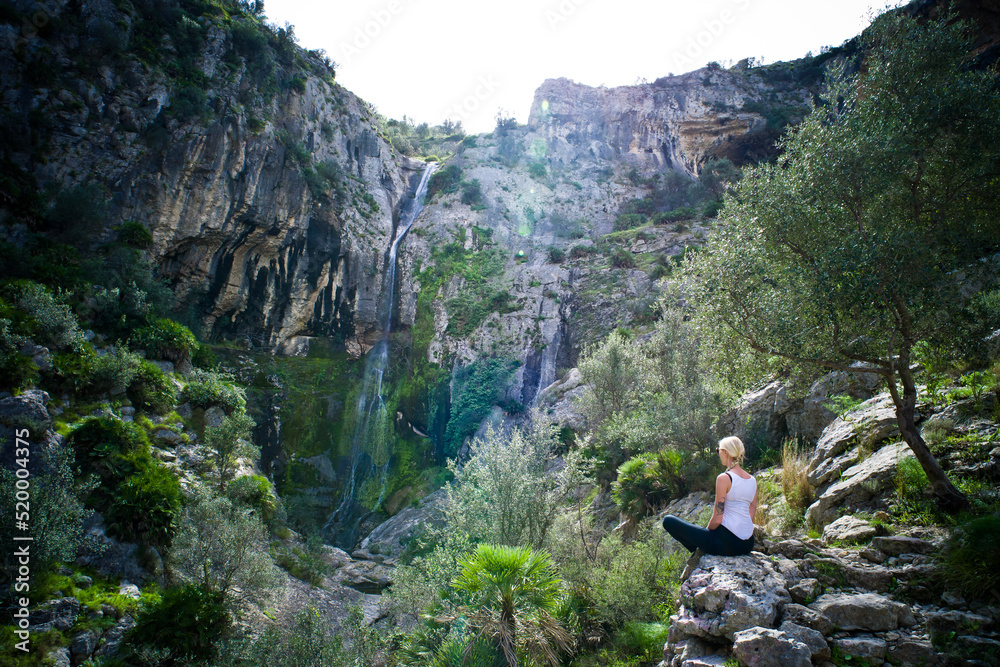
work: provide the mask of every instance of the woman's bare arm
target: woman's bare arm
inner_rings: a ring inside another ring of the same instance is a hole
[[[726,496],[731,487],[732,481],[726,473],[722,473],[717,477],[716,484],[716,492],[713,513],[707,527],[710,531],[716,529],[721,523],[723,516]]]
[[[754,497],[749,507],[749,512],[752,524],[755,520],[756,512],[758,505],[758,495],[756,491]]]

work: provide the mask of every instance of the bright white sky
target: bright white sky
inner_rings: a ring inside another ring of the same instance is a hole
[[[588,85],[620,86],[697,69],[714,60],[727,65],[750,55],[767,62],[799,58],[826,45],[835,46],[860,33],[887,5],[887,0],[502,0],[487,2],[468,0],[266,0],[265,13],[274,24],[291,23],[303,48],[324,49],[337,64],[337,81],[375,106],[385,116],[438,124],[448,117],[461,121],[468,132],[491,132],[499,109],[525,123],[535,89],[547,78],[566,77]]]

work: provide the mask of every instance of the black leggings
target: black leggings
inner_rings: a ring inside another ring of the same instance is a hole
[[[721,525],[713,530],[699,527],[675,517],[667,515],[663,520],[663,526],[666,531],[692,553],[700,547],[706,554],[728,556],[749,554],[752,550],[754,545],[754,539],[752,535],[745,540],[741,540],[728,529]]]

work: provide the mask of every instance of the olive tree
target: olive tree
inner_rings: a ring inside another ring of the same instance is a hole
[[[951,484],[915,426],[914,346],[921,341],[933,342],[952,335],[957,314],[969,302],[969,284],[987,284],[993,256],[1000,250],[1000,220],[996,208],[1000,187],[1000,101],[988,74],[968,62],[972,46],[966,26],[950,17],[923,23],[894,12],[881,16],[865,34],[865,54],[857,75],[830,86],[829,105],[816,108],[784,141],[778,163],[752,168],[727,199],[719,230],[704,250],[687,263],[682,279],[706,326],[736,346],[746,346],[767,357],[843,371],[874,373],[883,378],[894,403],[900,432],[928,476],[940,506],[952,512],[969,506],[967,499]]]

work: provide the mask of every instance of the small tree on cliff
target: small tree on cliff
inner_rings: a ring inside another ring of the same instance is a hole
[[[989,76],[966,62],[972,46],[966,27],[951,17],[921,25],[911,18],[889,13],[879,18],[866,34],[867,58],[855,80],[831,85],[831,106],[817,109],[785,140],[779,163],[753,168],[728,200],[717,235],[686,267],[685,280],[701,310],[704,334],[717,336],[722,352],[746,345],[763,355],[826,368],[869,372],[884,378],[895,405],[900,432],[928,475],[940,506],[952,512],[968,507],[968,500],[951,484],[914,424],[916,393],[911,354],[917,341],[943,340],[954,333],[955,318],[968,301],[969,286],[991,281],[992,256],[1000,250],[1000,123],[1000,102]]]

